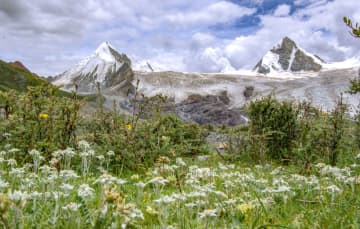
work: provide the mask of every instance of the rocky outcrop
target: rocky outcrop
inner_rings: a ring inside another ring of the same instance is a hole
[[[316,72],[320,71],[324,62],[322,59],[315,55],[313,55],[298,47],[294,41],[287,37],[285,37],[280,43],[268,52],[265,55],[258,63],[253,69],[259,73],[266,74],[273,72],[288,71],[290,72],[311,71]]]
[[[314,61],[312,57],[308,56],[303,52],[299,50],[297,50],[295,54],[295,57],[291,66],[290,70],[294,72],[303,71],[313,71],[317,72],[321,70],[322,66],[318,63]]]
[[[230,98],[229,100],[226,90],[219,95],[210,95],[202,96],[204,95],[194,94],[190,95],[187,99],[177,104],[175,109],[180,118],[187,120],[191,120],[200,124],[225,125],[230,126],[234,126],[246,123],[245,113],[240,109],[233,109],[229,108]]]

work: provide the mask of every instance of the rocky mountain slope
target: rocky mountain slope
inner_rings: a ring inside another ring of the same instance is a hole
[[[76,65],[55,78],[52,83],[56,85],[62,85],[63,90],[74,90],[76,87],[79,93],[95,93],[97,90],[98,85],[101,90],[113,90],[122,93],[127,93],[127,91],[132,89],[133,72],[131,68],[131,60],[124,54],[119,53],[107,42],[103,42],[96,50],[94,54],[84,59]]]
[[[353,67],[353,61],[341,64],[326,64],[319,58],[301,49],[290,38],[284,38],[281,43],[268,52],[255,68],[256,72],[241,71],[230,74],[207,74],[172,72],[153,72],[153,67],[150,63],[144,62],[143,67],[147,71],[132,71],[130,60],[123,54],[119,54],[112,46],[107,43],[100,45],[93,55],[83,60],[77,65],[56,78],[53,84],[64,85],[64,89],[72,90],[76,84],[80,93],[94,93],[98,84],[106,100],[105,106],[111,109],[115,100],[124,113],[132,110],[129,98],[124,93],[130,89],[134,89],[134,85],[139,81],[139,92],[147,97],[163,94],[170,97],[171,104],[166,104],[169,111],[173,112],[183,119],[190,120],[204,124],[227,125],[237,125],[247,121],[246,115],[241,108],[249,102],[271,94],[281,100],[310,101],[313,105],[326,111],[333,109],[340,94],[348,89],[350,80],[358,75],[358,67]],[[353,108],[357,107],[360,96],[355,96],[344,93],[344,100]],[[286,77],[278,77],[282,74]]]
[[[268,95],[272,95],[281,100],[289,100],[298,102],[305,101],[309,101],[314,106],[326,111],[333,109],[341,93],[343,93],[344,101],[354,109],[357,107],[360,100],[360,95],[351,95],[345,92],[349,89],[349,80],[358,77],[358,68],[350,68],[346,69],[328,70],[315,73],[303,73],[301,78],[274,78],[262,75],[252,76],[247,75],[223,74],[191,74],[171,72],[153,73],[147,73],[137,72],[135,78],[140,80],[140,91],[147,96],[152,96],[160,93],[168,96],[174,98],[176,104],[180,104],[195,95],[202,95],[205,99],[207,95],[219,96],[225,91],[229,100],[223,107],[223,109],[237,109],[252,101]],[[221,116],[224,120],[227,116]]]
[[[318,72],[322,69],[322,65],[326,63],[319,57],[311,54],[299,47],[297,45],[294,41],[287,37],[284,37],[281,42],[272,49],[266,53],[262,59],[258,63],[255,67],[254,70],[259,73],[266,74],[280,72],[292,72],[309,71]]]

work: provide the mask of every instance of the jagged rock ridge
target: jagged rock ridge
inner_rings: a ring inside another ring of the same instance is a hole
[[[96,50],[94,54],[86,58],[76,65],[55,78],[52,83],[56,85],[62,85],[64,90],[73,90],[77,88],[78,92],[83,93],[92,93],[96,92],[98,87],[101,89],[114,89],[118,91],[126,93],[130,89],[132,89],[132,82],[134,75],[131,66],[131,60],[124,54],[119,53],[107,42],[103,42]]]
[[[322,68],[322,64],[325,64],[323,60],[317,56],[309,53],[297,46],[295,42],[286,36],[279,44],[265,54],[255,67],[254,70],[259,73],[266,74],[273,72],[284,72],[282,71],[293,72],[308,71],[319,72]]]

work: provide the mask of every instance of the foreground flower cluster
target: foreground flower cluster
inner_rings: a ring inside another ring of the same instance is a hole
[[[89,143],[79,141],[79,151],[70,148],[52,153],[53,158],[47,163],[39,151],[33,150],[28,153],[33,159],[33,163],[20,166],[20,161],[15,160],[18,150],[8,147],[0,152],[1,175],[0,180],[0,221],[3,226],[9,228],[24,227],[49,228],[53,227],[70,228],[230,228],[266,227],[272,225],[287,226],[294,228],[330,228],[355,227],[360,223],[359,192],[360,178],[358,165],[354,164],[348,167],[340,168],[322,164],[317,164],[313,175],[305,176],[297,174],[295,168],[274,166],[268,164],[249,167],[222,162],[215,156],[200,156],[190,160],[179,158],[172,160],[166,157],[160,157],[157,161],[156,166],[143,174],[126,174],[116,175],[109,172],[115,152],[109,152],[101,156],[93,151]]]

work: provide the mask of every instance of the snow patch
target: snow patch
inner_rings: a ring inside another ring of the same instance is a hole
[[[295,55],[298,49],[297,48],[293,48],[292,51],[290,58],[289,65],[287,71],[291,71],[290,70],[295,58]]]
[[[270,51],[268,51],[265,55],[262,60],[262,66],[266,67],[266,68],[270,69],[270,73],[274,71],[280,71],[282,68],[279,62],[279,55]]]
[[[354,57],[347,60],[340,62],[335,62],[331,63],[323,64],[323,70],[329,70],[344,69],[360,67],[360,58],[358,57]]]
[[[96,56],[103,60],[107,62],[111,62],[114,63],[116,61],[110,50],[111,46],[108,42],[104,42],[96,49],[95,54]]]

